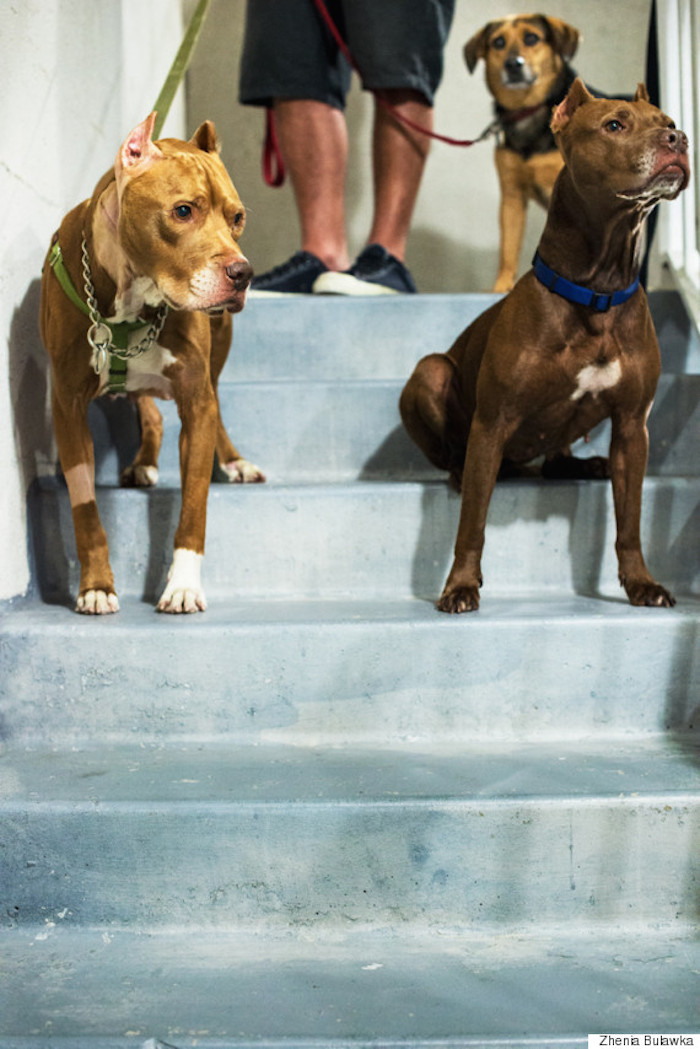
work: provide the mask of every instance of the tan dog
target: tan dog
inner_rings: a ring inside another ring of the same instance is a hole
[[[525,227],[527,205],[530,199],[547,208],[554,183],[563,163],[549,126],[552,108],[563,100],[576,76],[568,65],[578,46],[579,30],[558,19],[539,14],[513,16],[488,23],[465,44],[464,55],[469,72],[473,72],[479,59],[485,60],[486,83],[494,98],[499,140],[494,154],[501,194],[499,215],[500,237],[498,274],[493,288],[494,292],[508,292],[515,283]]]
[[[444,612],[462,612],[478,609],[482,550],[489,503],[502,459],[522,464],[569,445],[609,416],[612,424],[610,463],[616,518],[619,577],[632,605],[672,606],[674,598],[649,575],[640,546],[640,511],[648,443],[647,424],[660,370],[660,353],[645,294],[638,281],[645,239],[645,219],[660,199],[674,199],[689,182],[687,139],[666,115],[650,104],[643,84],[632,101],[596,100],[578,79],[553,115],[552,128],[566,164],[557,180],[534,268],[519,280],[512,292],[485,312],[459,337],[447,354],[434,354],[421,360],[400,397],[405,427],[432,463],[462,478],[462,506],[453,565],[438,606]]]
[[[245,223],[245,210],[220,159],[214,126],[207,120],[188,143],[176,139],[151,140],[156,114],[151,114],[122,144],[113,167],[99,182],[92,197],[67,214],[54,238],[42,275],[41,334],[51,359],[53,421],[60,458],[70,496],[81,574],[77,611],[90,614],[116,612],[119,607],[104,533],[95,499],[94,454],[87,418],[88,401],[116,387],[138,399],[143,444],[121,483],[143,485],[155,484],[162,431],[162,418],[149,395],[175,399],[181,420],[180,444],[182,504],[172,563],[158,609],[167,612],[191,612],[207,608],[199,572],[204,549],[207,495],[215,452],[230,481],[264,481],[261,472],[243,459],[231,443],[220,419],[216,387],[231,342],[231,314],[242,309],[253,270],[237,245]],[[110,372],[117,375],[116,386],[110,386]]]

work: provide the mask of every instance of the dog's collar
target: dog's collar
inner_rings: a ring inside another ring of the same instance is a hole
[[[499,107],[499,119],[502,124],[514,124],[548,108],[546,101],[539,104],[517,110],[509,110],[504,107]]]
[[[137,356],[149,349],[160,334],[169,309],[165,303],[160,307],[153,322],[142,320],[118,322],[107,321],[99,314],[91,276],[87,248],[84,238],[82,244],[83,270],[87,302],[82,299],[74,286],[64,261],[59,241],[55,241],[50,250],[48,260],[61,287],[72,303],[92,321],[86,337],[94,353],[93,368],[99,376],[105,365],[109,362],[109,372],[107,392],[113,393],[126,392],[126,363],[129,358]],[[135,332],[146,330],[146,336],[135,345],[130,345],[130,335]]]
[[[639,276],[626,288],[611,294],[601,294],[583,286],[574,283],[559,275],[544,263],[536,251],[533,261],[533,268],[536,278],[550,291],[571,302],[593,308],[599,312],[604,312],[615,306],[620,305],[632,297],[640,286]]]

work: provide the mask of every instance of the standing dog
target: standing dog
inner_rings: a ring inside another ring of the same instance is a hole
[[[231,341],[231,314],[242,310],[253,270],[237,245],[245,223],[245,210],[219,156],[214,126],[207,120],[189,142],[172,139],[152,140],[155,112],[126,137],[112,169],[99,181],[91,198],[76,207],[64,219],[54,239],[42,273],[41,335],[51,360],[53,421],[59,454],[70,497],[81,574],[77,610],[91,615],[118,611],[107,541],[95,500],[94,453],[87,418],[88,401],[115,388],[137,398],[142,434],[141,448],[121,483],[141,485],[155,484],[163,421],[149,395],[175,399],[181,420],[180,446],[182,503],[172,563],[158,609],[165,612],[193,612],[207,608],[199,574],[204,548],[207,497],[215,450],[220,463],[231,481],[264,481],[261,471],[244,460],[232,445],[220,419],[216,386]]]
[[[546,208],[557,176],[563,163],[549,126],[552,108],[564,99],[576,76],[568,64],[578,47],[579,31],[559,19],[540,15],[518,15],[488,23],[465,44],[464,55],[469,72],[473,72],[479,59],[484,59],[487,86],[494,98],[499,139],[495,154],[501,196],[499,215],[500,237],[498,274],[493,288],[494,292],[508,292],[515,283],[525,226],[527,204],[531,199]]]
[[[565,163],[556,184],[534,266],[511,291],[469,326],[447,353],[427,356],[418,365],[401,395],[401,411],[406,429],[434,465],[462,476],[462,505],[453,565],[437,607],[448,613],[478,609],[482,551],[488,507],[502,459],[521,464],[569,445],[609,416],[612,424],[610,463],[617,528],[618,575],[632,605],[671,606],[675,599],[649,575],[640,546],[640,511],[648,444],[647,422],[660,372],[660,353],[646,299],[638,277],[644,246],[646,217],[661,199],[675,199],[689,181],[687,138],[664,113],[649,103],[646,89],[640,84],[633,101],[596,100],[577,79],[566,98],[553,113],[552,128]]]

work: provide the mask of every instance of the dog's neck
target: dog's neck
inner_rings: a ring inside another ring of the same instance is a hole
[[[100,192],[100,185],[88,208],[85,235],[89,255],[92,278],[98,303],[105,318],[118,323],[124,321],[132,322],[149,313],[149,307],[155,308],[162,304],[163,298],[153,281],[148,277],[136,273],[120,244],[118,223],[119,217],[119,208],[116,183],[111,179]]]
[[[538,249],[541,256],[550,267],[569,280],[603,293],[611,293],[632,284],[640,273],[646,242],[646,220],[653,207],[643,208],[638,204],[615,197],[599,195],[591,202],[578,191],[568,170],[564,167],[555,184],[547,220]]]

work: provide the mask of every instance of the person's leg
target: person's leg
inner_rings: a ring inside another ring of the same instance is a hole
[[[414,208],[430,146],[430,138],[402,124],[377,101],[375,105],[375,118],[373,144],[374,213],[368,243],[377,243],[403,262]],[[433,109],[419,92],[411,89],[382,90],[381,97],[412,122],[427,130],[433,130]]]
[[[345,185],[348,145],[345,118],[342,111],[325,103],[309,99],[276,99],[274,105],[280,147],[292,184],[301,227],[302,249],[315,255],[330,269],[345,269],[348,264],[344,213]]]

